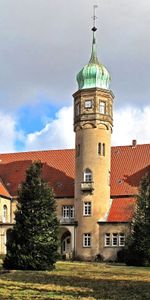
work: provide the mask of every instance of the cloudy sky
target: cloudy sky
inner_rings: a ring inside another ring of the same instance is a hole
[[[132,139],[137,139],[138,143],[150,143],[150,138],[150,74],[150,0],[141,0],[67,0],[0,0],[0,132],[0,152],[28,151],[28,150],[51,149],[70,148],[74,147],[74,143],[72,107],[72,94],[77,90],[76,75],[79,71],[89,60],[91,49],[91,42],[92,10],[93,4],[98,4],[97,15],[97,44],[98,56],[111,73],[112,81],[111,88],[115,96],[114,119],[114,130],[112,140],[113,145],[131,144]]]

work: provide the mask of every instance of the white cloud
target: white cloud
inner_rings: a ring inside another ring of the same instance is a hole
[[[47,123],[42,130],[26,134],[17,129],[18,125],[17,120],[14,116],[0,112],[0,153],[7,152],[13,152],[18,151],[17,145],[21,142],[24,150],[28,151],[33,150],[51,149],[55,149],[74,148],[74,144],[75,138],[73,131],[73,110],[72,106],[61,108],[56,114],[55,118]],[[145,143],[149,143],[150,137],[149,131],[150,125],[150,106],[147,106],[142,109],[140,109],[133,107],[127,107],[119,109],[114,112],[114,125],[112,139],[112,145],[127,145],[131,144],[132,140],[136,139],[139,144]]]
[[[70,148],[74,148],[74,144],[73,123],[73,111],[72,106],[68,107],[64,107],[59,110],[56,114],[56,118],[46,124],[46,125],[41,131],[37,131],[29,134],[26,137],[25,146],[26,150],[30,150],[49,149],[57,149]]]
[[[115,145],[123,145],[127,144],[127,145],[131,144],[132,140],[136,139],[139,144],[148,143],[150,142],[150,106],[147,106],[142,109],[140,109],[133,107],[127,107],[119,109],[114,112],[114,127],[112,139],[112,144]]]
[[[0,112],[0,152],[13,152],[18,151],[17,146],[20,141],[23,145],[23,150],[29,151],[31,150],[54,149],[74,148],[74,141],[75,139],[73,131],[73,110],[72,106],[61,108],[56,114],[55,118],[47,123],[42,130],[27,134],[27,135],[19,130],[16,129],[17,122],[15,118],[11,115]],[[150,105],[142,109],[138,109],[133,107],[127,107],[119,109],[114,112],[114,125],[112,139],[112,145],[130,145],[133,139],[137,139],[137,142],[141,144],[144,143],[149,143],[150,136],[149,132],[150,124]]]
[[[59,110],[56,115],[56,118],[46,124],[46,126],[40,131],[35,132],[31,133],[26,136],[25,148],[26,150],[53,149],[74,148],[74,144],[73,123],[73,111],[72,106],[68,107],[64,107]],[[133,139],[137,139],[137,143],[149,143],[149,139],[150,117],[150,105],[142,109],[144,110],[131,107],[126,107],[123,109],[116,110],[114,113],[114,125],[112,139],[112,145],[130,145]]]
[[[14,152],[15,150],[15,142],[17,138],[17,135],[19,138],[19,134],[16,130],[16,122],[14,118],[11,115],[0,112],[0,153],[7,152]]]

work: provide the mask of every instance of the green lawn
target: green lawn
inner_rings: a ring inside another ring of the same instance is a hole
[[[94,263],[84,263],[58,262],[54,271],[12,271],[6,272],[3,270],[0,271],[0,299],[15,299],[19,300],[24,299],[24,300],[37,299],[43,300],[53,299],[58,300],[65,299],[69,300],[74,299],[88,299],[92,300],[97,299],[105,299],[126,300],[139,299],[141,300],[150,299],[150,268],[140,268]]]

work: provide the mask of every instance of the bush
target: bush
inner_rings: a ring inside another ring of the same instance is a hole
[[[104,260],[104,258],[102,254],[97,254],[95,258],[95,262],[103,262]]]
[[[127,250],[124,248],[120,250],[117,252],[117,262],[121,263],[125,263],[126,259],[126,254]]]

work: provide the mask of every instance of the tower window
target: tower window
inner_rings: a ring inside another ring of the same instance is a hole
[[[84,216],[90,216],[91,214],[91,202],[84,202]]]
[[[106,103],[102,101],[100,101],[99,106],[99,110],[100,114],[105,114],[106,112]]]
[[[90,169],[86,169],[84,172],[84,181],[87,182],[92,182],[92,173]]]
[[[105,144],[103,142],[102,147],[102,155],[105,156]]]
[[[105,143],[98,143],[98,154],[101,156],[105,156]]]
[[[98,143],[98,154],[101,155],[102,151],[102,144],[100,143]]]
[[[85,100],[85,108],[92,108],[92,100],[91,99],[89,100]]]
[[[84,233],[83,236],[83,247],[91,247],[91,234],[89,233]]]

